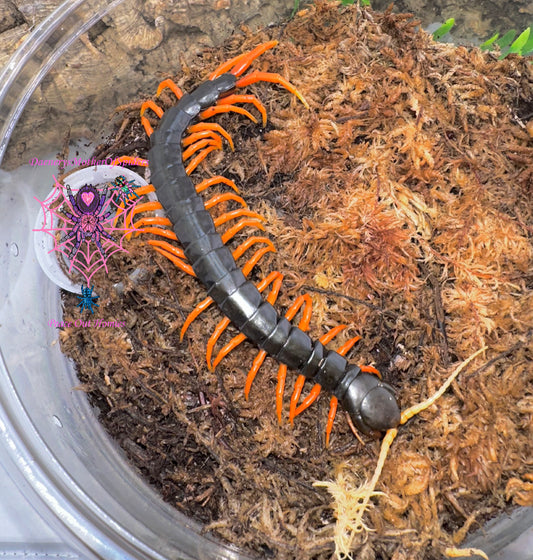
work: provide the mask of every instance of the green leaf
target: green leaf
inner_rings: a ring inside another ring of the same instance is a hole
[[[489,50],[493,44],[499,36],[499,33],[496,33],[489,39],[480,45],[480,49],[483,50]]]
[[[341,0],[341,4],[344,6],[354,5],[355,0]]]
[[[526,56],[532,53],[533,53],[533,33],[530,32],[530,35],[528,40],[522,48],[522,56]],[[531,26],[529,29],[531,30]]]
[[[291,20],[299,10],[300,3],[300,0],[294,0],[293,10],[292,11],[290,17]]]
[[[360,0],[360,5],[363,7],[370,7],[370,0]]]
[[[433,40],[437,41],[449,32],[453,26],[455,22],[455,18],[449,18],[447,21],[436,30],[434,32],[432,36]]]
[[[502,36],[500,39],[496,41],[496,44],[502,49],[503,49],[509,45],[513,40],[516,34],[516,30],[510,30]]]
[[[523,31],[519,36],[511,45],[509,51],[511,53],[521,53],[524,46],[529,39],[530,31],[529,27]]]

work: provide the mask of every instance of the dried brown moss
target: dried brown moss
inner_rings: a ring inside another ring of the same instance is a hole
[[[248,204],[267,218],[266,227],[279,252],[264,259],[255,272],[256,279],[276,268],[286,276],[279,303],[280,310],[306,289],[313,298],[312,334],[317,337],[339,322],[349,326],[332,347],[359,333],[365,338],[351,357],[356,363],[374,363],[397,389],[403,409],[424,399],[440,386],[452,367],[484,344],[489,348],[436,404],[399,430],[377,489],[384,492],[364,522],[376,530],[353,550],[361,558],[433,558],[512,502],[526,504],[531,493],[533,410],[532,403],[533,257],[533,144],[519,117],[531,111],[533,92],[531,65],[515,56],[500,61],[477,50],[434,43],[409,16],[377,13],[320,2],[283,27],[232,39],[220,60],[249,49],[267,38],[281,38],[280,45],[253,66],[280,72],[296,84],[310,103],[310,112],[281,90],[262,83],[253,89],[268,109],[270,124],[264,132],[232,114],[219,119],[235,138],[236,151],[212,156],[196,177],[224,174],[236,180]],[[167,501],[206,524],[206,530],[257,553],[278,558],[329,558],[333,551],[333,516],[328,493],[311,485],[344,472],[353,486],[372,476],[380,442],[357,443],[340,413],[329,450],[322,445],[329,399],[322,397],[291,426],[276,423],[274,390],[277,365],[269,359],[254,382],[249,402],[243,396],[244,379],[257,350],[245,342],[212,373],[205,366],[205,343],[221,316],[210,310],[192,325],[183,344],[178,337],[185,316],[205,295],[199,284],[136,239],[126,259],[112,259],[110,274],[94,280],[101,295],[99,318],[128,321],[125,330],[65,329],[61,335],[63,350],[77,359],[84,387],[102,410],[101,420]],[[115,145],[101,147],[99,153],[146,155],[144,137],[132,109]],[[194,58],[178,83],[188,90],[220,62],[218,51]],[[145,276],[133,283],[127,275],[140,266]],[[67,299],[65,316],[74,313],[75,303]],[[123,294],[112,286],[123,281]]]

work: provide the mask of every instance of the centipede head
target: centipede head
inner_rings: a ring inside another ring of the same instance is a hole
[[[391,428],[398,426],[400,422],[400,409],[395,397],[393,388],[374,375],[360,370],[357,366],[349,366],[353,371],[353,376],[350,382],[347,386],[346,391],[340,400],[343,407],[349,414],[356,427],[365,434],[376,435]]]

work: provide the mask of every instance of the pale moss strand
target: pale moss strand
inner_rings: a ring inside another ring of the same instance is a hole
[[[375,490],[390,448],[398,432],[397,428],[388,430],[382,442],[379,456],[375,471],[370,482],[366,482],[357,488],[352,490],[353,478],[345,476],[344,470],[340,470],[335,481],[318,481],[313,483],[314,487],[325,487],[333,497],[336,522],[334,539],[336,548],[335,555],[338,560],[342,558],[352,558],[351,554],[356,536],[364,532],[363,541],[366,537],[366,533],[373,530],[363,521],[364,513],[374,505],[369,502],[373,497],[386,494]],[[435,403],[444,393],[459,374],[473,359],[486,350],[486,345],[475,352],[458,366],[436,393],[421,403],[413,406],[402,412],[400,424],[404,424],[411,418]],[[461,549],[452,549],[457,554]],[[467,557],[469,548],[464,550]]]

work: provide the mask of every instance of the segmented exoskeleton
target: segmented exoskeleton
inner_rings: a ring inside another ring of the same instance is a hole
[[[280,75],[255,71],[239,79],[255,58],[276,45],[277,41],[270,41],[223,64],[189,94],[184,94],[172,80],[164,80],[158,87],[157,96],[167,87],[178,97],[178,103],[165,112],[153,101],[146,101],[141,108],[141,121],[152,143],[148,156],[152,184],[136,191],[139,195],[155,190],[159,202],[150,202],[136,206],[130,218],[142,211],[164,209],[166,216],[144,217],[135,223],[135,227],[170,240],[179,240],[182,249],[165,240],[151,239],[150,244],[184,271],[198,278],[206,288],[208,296],[188,317],[182,329],[181,337],[195,318],[214,302],[225,316],[208,342],[207,361],[210,367],[216,366],[220,360],[246,338],[260,349],[246,380],[245,393],[247,397],[255,376],[266,356],[270,355],[279,362],[277,396],[277,413],[281,422],[283,396],[287,367],[300,372],[291,400],[289,417],[291,421],[314,401],[322,388],[332,394],[326,437],[328,442],[338,401],[349,414],[358,429],[365,433],[380,432],[399,425],[400,413],[392,387],[381,381],[373,367],[352,365],[343,357],[360,337],[354,337],[335,352],[324,347],[344,326],[336,327],[318,340],[312,340],[306,332],[311,314],[311,301],[308,295],[300,296],[282,318],[273,306],[281,285],[281,273],[273,272],[256,286],[246,278],[263,255],[275,248],[266,237],[251,237],[232,252],[225,244],[247,225],[260,226],[261,217],[247,209],[244,200],[235,193],[218,194],[205,203],[199,193],[214,184],[226,184],[238,193],[237,185],[220,175],[203,181],[195,187],[189,176],[210,151],[222,147],[222,136],[233,146],[232,138],[216,123],[193,123],[197,118],[204,120],[217,113],[232,111],[240,113],[257,122],[251,114],[235,103],[253,103],[266,123],[266,111],[256,96],[231,94],[233,90],[260,81],[276,82],[294,94],[308,107],[302,95]],[[212,360],[213,346],[230,322],[240,331]],[[242,206],[213,220],[208,209],[224,200],[234,200]],[[255,243],[265,245],[250,258],[242,269],[235,262]],[[308,397],[298,405],[305,379],[313,380],[315,384]],[[155,133],[145,114],[149,108],[162,119]],[[216,229],[221,224],[239,218],[239,222],[221,236]],[[302,307],[304,311],[298,327],[290,322]],[[261,294],[270,285],[272,290],[264,300]]]

